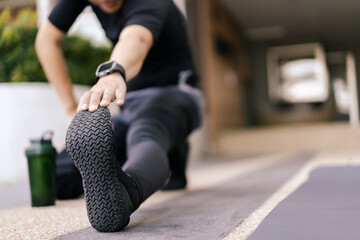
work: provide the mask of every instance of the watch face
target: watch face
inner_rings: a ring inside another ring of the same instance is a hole
[[[100,66],[99,70],[97,71],[100,72],[107,70],[111,68],[113,64],[113,62],[109,62],[107,63],[106,63]]]
[[[95,73],[96,77],[99,78],[111,73],[115,72],[119,72],[125,80],[126,78],[124,70],[120,65],[115,62],[117,61],[108,61],[110,62],[106,62],[99,65]]]

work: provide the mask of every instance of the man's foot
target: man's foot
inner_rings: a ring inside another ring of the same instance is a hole
[[[91,224],[97,231],[104,232],[109,232],[118,231],[124,228],[129,222],[129,215],[133,212],[134,208],[129,195],[123,184],[119,181],[116,164],[114,136],[108,108],[100,107],[98,110],[92,113],[88,111],[82,111],[77,114],[69,126],[66,137],[66,149],[81,174],[84,188],[88,217]]]
[[[170,175],[169,179],[165,186],[164,186],[162,190],[165,191],[181,190],[186,188],[187,182],[186,177],[174,176]]]
[[[162,190],[168,191],[171,190],[180,190],[186,188],[187,183],[186,174],[186,168],[189,149],[189,145],[187,141],[185,140],[181,143],[177,144],[177,146],[169,152],[168,156],[169,160],[170,175],[169,180]]]

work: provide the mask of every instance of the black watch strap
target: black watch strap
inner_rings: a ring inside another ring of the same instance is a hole
[[[115,72],[119,72],[123,78],[126,83],[126,76],[124,68],[119,64],[115,61],[108,61],[110,62],[106,62],[99,65],[96,71],[96,76],[98,81],[99,78],[112,73]]]
[[[115,71],[119,72],[122,76],[125,82],[126,82],[126,77],[125,70],[120,64],[116,63],[115,70]]]

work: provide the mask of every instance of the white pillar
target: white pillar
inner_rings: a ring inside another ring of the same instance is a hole
[[[359,124],[359,116],[357,86],[356,67],[355,62],[355,58],[353,54],[351,53],[347,53],[346,60],[346,73],[348,85],[349,95],[350,99],[349,104],[349,111],[350,125],[353,127],[357,127]]]
[[[40,26],[47,18],[52,8],[57,1],[58,0],[37,0],[37,8],[38,22],[38,26]]]

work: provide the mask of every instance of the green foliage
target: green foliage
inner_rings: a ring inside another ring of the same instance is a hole
[[[29,9],[24,9],[13,19],[10,10],[6,9],[0,13],[0,82],[45,82],[47,81],[36,55],[34,43],[38,29],[36,24],[37,18],[35,12]],[[95,71],[98,64],[108,60],[111,52],[110,48],[102,47],[95,47],[91,45],[89,41],[76,36],[70,36],[65,38],[61,46],[68,65],[69,71],[73,82],[78,84],[89,85],[93,85],[95,81]]]
[[[84,39],[76,36],[67,36],[62,43],[62,47],[65,57],[67,60],[68,67],[71,77],[75,83],[88,85],[92,85],[96,82],[95,73],[96,68],[99,64],[108,60],[112,51],[108,48],[104,47],[95,47],[90,44],[90,41]]]

